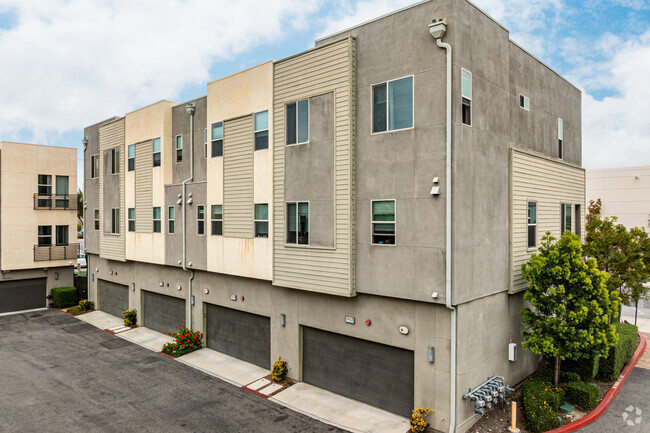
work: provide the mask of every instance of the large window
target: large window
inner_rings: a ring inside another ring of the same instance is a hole
[[[309,245],[309,202],[297,202],[295,203],[287,203],[287,230],[286,243],[288,244]]]
[[[52,243],[52,227],[50,226],[38,226],[38,245],[41,246],[50,246]]]
[[[120,160],[119,162],[120,148],[118,147],[110,150],[111,154],[111,174],[118,174],[120,170]]]
[[[461,101],[462,105],[461,118],[463,124],[467,125],[471,125],[471,111],[472,89],[472,74],[468,71],[464,69],[461,69]]]
[[[372,132],[375,133],[409,128],[413,127],[413,76],[403,78],[378,84],[372,87]]]
[[[216,122],[211,125],[211,157],[219,157],[223,156],[223,122]]]
[[[309,99],[305,99],[292,103],[286,105],[286,145],[307,143],[309,140]]]
[[[127,149],[128,165],[127,170],[130,171],[134,171],[135,169],[135,144],[130,144],[132,145],[128,145]]]
[[[154,138],[152,141],[153,163],[153,167],[159,167],[161,164],[161,143],[160,138]]]
[[[159,207],[153,207],[153,232],[156,233],[161,233],[161,208]]]
[[[57,225],[56,228],[56,245],[59,246],[67,246],[69,242],[69,227],[66,225]]]
[[[100,210],[96,209],[94,211],[94,228],[95,230],[99,230],[99,211]]]
[[[135,232],[135,208],[128,208],[128,216],[127,214],[128,222],[128,231],[131,232]]]
[[[197,234],[200,235],[204,235],[205,233],[205,206],[203,205],[198,205],[197,208]]]
[[[118,208],[115,208],[111,209],[111,233],[115,234],[119,234],[120,232],[119,227],[120,229],[120,209]]]
[[[268,238],[268,204],[254,204],[254,211],[255,237]]]
[[[572,231],[572,208],[571,204],[561,204],[561,234],[568,230],[568,231]]]
[[[69,176],[56,176],[56,181],[55,192],[57,196],[69,196]],[[65,198],[61,199],[60,198],[55,200],[55,207],[60,208],[70,208],[69,198]]]
[[[98,155],[91,155],[91,178],[98,178],[99,174],[99,159]]]
[[[182,162],[183,156],[183,136],[181,135],[177,135],[175,144],[176,150],[176,161],[177,163]]]
[[[372,213],[371,217],[372,229],[372,243],[382,245],[394,245],[396,240],[395,221],[395,200],[386,200],[384,201],[372,201]]]
[[[217,235],[222,236],[222,230],[223,214],[222,205],[211,205],[211,235]]]
[[[528,248],[535,248],[537,245],[537,236],[536,209],[537,202],[528,202],[527,205],[528,214],[527,219],[527,244]]]
[[[254,121],[255,139],[255,150],[260,150],[268,148],[268,137],[269,133],[268,128],[268,111],[262,111],[264,112],[255,113]]]
[[[558,118],[558,158],[563,159],[563,120],[560,118]]]
[[[174,206],[169,206],[168,209],[168,234],[174,234],[175,232],[175,210]]]

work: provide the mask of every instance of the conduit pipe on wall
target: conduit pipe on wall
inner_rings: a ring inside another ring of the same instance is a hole
[[[193,181],[194,173],[194,160],[193,156],[194,142],[193,138],[194,134],[194,122],[195,104],[191,102],[186,106],[186,110],[189,116],[190,124],[189,144],[190,152],[190,177],[182,182],[182,268],[190,273],[188,281],[187,313],[186,326],[191,329],[192,327],[192,284],[194,277],[194,271],[187,268],[187,260],[186,254],[187,236],[186,231],[187,227],[186,212],[187,203],[186,196],[186,184]]]
[[[446,254],[446,294],[445,298],[446,308],[450,310],[451,319],[451,351],[450,382],[450,409],[449,432],[454,433],[456,429],[456,383],[457,329],[456,310],[452,303],[451,291],[452,287],[452,167],[451,162],[452,148],[452,47],[447,43],[441,42],[446,30],[446,22],[442,19],[429,25],[430,34],[435,38],[437,46],[446,50],[446,244],[445,248]]]

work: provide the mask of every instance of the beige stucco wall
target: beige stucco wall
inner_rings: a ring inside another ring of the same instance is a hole
[[[38,242],[38,225],[52,225],[52,238],[54,242],[56,225],[67,225],[69,233],[69,244],[76,244],[77,222],[77,210],[34,210],[34,195],[37,191],[38,181],[38,174],[47,174],[52,176],[52,192],[55,192],[56,175],[69,176],[69,194],[77,194],[77,149],[18,143],[0,142],[0,177],[1,199],[0,231],[1,235],[0,262],[2,270],[10,270],[43,268],[76,264],[76,260],[34,261],[34,247]]]

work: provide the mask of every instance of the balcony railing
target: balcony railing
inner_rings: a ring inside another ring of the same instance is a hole
[[[77,210],[77,194],[63,195],[49,195],[36,193],[34,196],[34,209],[44,209]]]
[[[76,260],[78,252],[78,244],[74,243],[73,244],[63,245],[34,245],[34,261],[42,261],[65,260]]]

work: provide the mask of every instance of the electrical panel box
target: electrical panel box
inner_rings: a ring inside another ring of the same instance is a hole
[[[508,357],[509,361],[516,361],[517,359],[517,344],[515,343],[509,343],[508,353]]]

